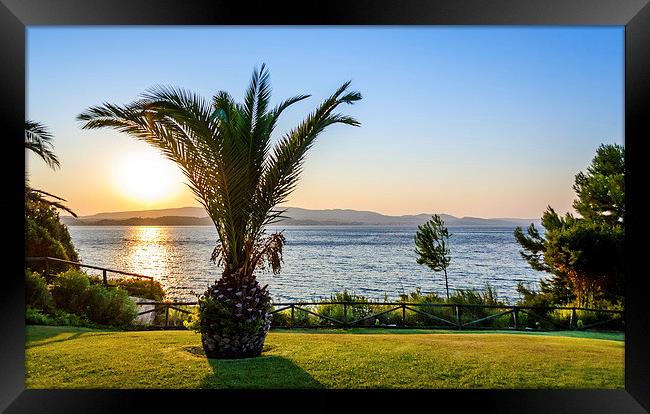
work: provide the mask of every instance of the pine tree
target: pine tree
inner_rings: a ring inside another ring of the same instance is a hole
[[[533,269],[551,273],[554,277],[541,285],[543,294],[552,295],[556,304],[565,304],[575,299],[581,307],[603,299],[610,301],[623,301],[624,256],[624,214],[625,210],[624,177],[624,148],[618,145],[601,145],[586,172],[579,172],[575,177],[574,189],[578,197],[573,204],[578,216],[569,213],[560,217],[550,205],[542,216],[542,225],[546,231],[543,237],[532,223],[525,232],[520,228],[515,228],[514,236],[523,249],[521,255]],[[565,295],[569,286],[571,295]]]

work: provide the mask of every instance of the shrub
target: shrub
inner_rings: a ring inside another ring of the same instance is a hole
[[[90,280],[86,274],[77,270],[70,270],[58,275],[52,287],[52,295],[58,308],[67,312],[86,317],[93,322],[106,325],[124,325],[132,322],[137,315],[136,305],[129,299],[127,291],[119,288],[107,287],[97,284],[91,285]]]
[[[129,279],[111,279],[109,283],[117,286],[125,290],[132,296],[148,299],[155,301],[162,301],[165,297],[165,292],[160,282],[140,279],[131,278]]]
[[[456,319],[455,309],[450,306],[427,306],[431,305],[446,305],[446,300],[433,293],[423,294],[419,288],[408,294],[402,294],[396,303],[408,303],[413,310],[407,309],[404,313],[406,326],[432,327],[451,327],[452,325],[439,320],[438,318],[455,323]],[[382,305],[372,301],[360,295],[344,291],[331,296],[331,298],[320,302],[357,302],[353,305],[347,305],[347,322],[368,318],[355,324],[353,326],[380,327],[397,326],[402,325],[402,308],[395,309],[396,305]],[[484,291],[467,290],[460,290],[450,297],[450,303],[467,304],[504,305],[498,299],[493,289],[488,285]],[[314,316],[301,309],[294,309],[294,326],[339,326],[339,324]],[[311,307],[314,312],[343,322],[345,309],[343,304],[332,304],[322,303]],[[461,313],[462,321],[466,322],[495,314],[505,309],[465,308]],[[274,313],[272,321],[274,327],[292,327],[290,308]],[[512,315],[504,315],[476,324],[475,326],[503,327],[510,326]],[[386,296],[382,302],[390,302]],[[387,313],[371,317],[382,312]],[[300,307],[307,308],[307,304]]]
[[[446,301],[435,293],[423,294],[418,287],[415,292],[400,295],[399,302],[412,304],[421,306],[412,306],[412,308],[452,322],[455,318],[455,312],[451,307],[433,306],[428,305],[435,305],[444,304]],[[448,324],[437,320],[427,315],[407,309],[405,313],[405,324],[411,326],[447,326]],[[394,324],[402,324],[401,310],[393,313]]]
[[[374,314],[385,312],[385,313],[375,317],[374,326],[378,327],[385,326],[396,326],[402,324],[402,313],[401,309],[394,310],[392,312],[386,312],[394,308],[396,306],[386,305],[380,305],[372,304],[371,307]],[[389,302],[386,298],[383,302]],[[372,320],[368,321],[372,323]]]
[[[125,325],[131,323],[137,315],[136,306],[134,302],[130,300],[126,291],[120,288],[111,288],[100,285],[93,285],[88,288],[86,302],[86,315],[90,320],[100,324],[113,325]]]
[[[422,294],[421,289],[417,287],[415,291],[408,294],[401,294],[400,297],[399,302],[408,303],[415,303],[419,304],[426,303],[434,304],[441,303],[445,303],[444,299],[440,297],[435,293]]]
[[[532,311],[539,316],[520,314],[519,323],[520,327],[547,329],[561,327],[569,327],[572,314],[572,309],[548,309],[548,307],[560,306],[565,307],[580,307],[578,301],[574,298],[572,301],[567,299],[563,302],[556,300],[553,295],[544,291],[535,291],[526,287],[520,283],[516,290],[523,296],[518,303],[519,306],[526,306],[536,308]],[[600,322],[604,322],[612,318],[616,320],[599,325],[599,328],[610,328],[621,329],[623,326],[623,318],[615,315],[600,312],[580,310],[576,310],[574,322],[574,327],[582,328],[585,325],[589,325]],[[622,311],[624,308],[622,301],[613,302],[602,298],[593,302],[592,308],[606,310],[618,310]],[[582,320],[582,326],[578,326],[577,320]]]
[[[451,295],[449,302],[462,305],[478,305],[501,306],[506,306],[504,302],[499,300],[494,290],[490,285],[486,285],[485,289],[481,291],[472,289],[468,290],[459,289]],[[475,306],[460,307],[460,315],[461,323],[466,323],[491,316],[507,310],[506,308],[495,308]],[[498,316],[479,322],[473,323],[468,327],[479,327],[502,328],[511,325],[512,316],[508,314],[502,316]]]
[[[44,203],[29,200],[25,206],[25,257],[43,257],[47,256],[67,260],[78,261],[78,255],[74,248],[70,235],[66,226],[60,222],[58,213],[56,209]],[[59,272],[63,271],[69,267],[67,264],[51,263],[47,265],[52,272]],[[30,264],[31,269],[42,272],[47,268],[45,262],[35,262]]]
[[[459,304],[460,323],[467,323],[488,317],[489,319],[467,325],[466,329],[481,328],[501,329],[513,327],[513,314],[496,315],[505,311],[510,311],[512,307],[499,300],[493,288],[488,284],[484,290],[459,290],[450,296],[449,302],[434,293],[424,294],[418,289],[408,294],[402,294],[396,303],[411,304],[407,307],[421,311],[417,312],[406,308],[404,321],[406,326],[435,328],[439,327],[452,328],[452,325],[436,319],[437,317],[456,324],[457,318],[454,307],[448,304]],[[345,291],[334,295],[329,299],[320,302],[359,302],[361,303],[347,306],[348,323],[372,315],[377,315],[353,326],[381,327],[402,326],[402,309],[393,305],[382,305],[357,295]],[[517,327],[527,329],[555,329],[569,326],[572,313],[571,309],[561,310],[549,310],[544,308],[547,298],[521,287],[527,292],[532,292],[524,303],[520,302],[516,306],[533,307],[532,311],[527,309],[520,309],[517,316]],[[598,329],[623,329],[624,321],[620,315],[584,310],[576,310],[574,325],[580,328],[589,327],[596,322]],[[312,315],[301,309],[294,309],[294,326],[332,326],[337,327],[340,325]],[[344,308],[341,304],[322,304],[309,306],[300,303],[296,304],[322,315],[342,321]],[[290,308],[274,313],[272,321],[273,327],[292,327]],[[623,311],[623,304],[601,301],[597,303],[596,309]],[[490,305],[496,307],[466,306],[461,305]],[[386,297],[382,302],[390,302]]]
[[[200,332],[200,311],[198,307],[194,307],[192,314],[188,315],[187,319],[183,321],[183,325],[186,329],[195,331],[196,332]]]
[[[197,314],[198,306],[179,305],[174,307],[192,312],[193,313],[188,314],[175,309],[170,308],[167,317],[167,326],[174,327],[178,327],[183,326],[187,327],[187,324],[192,324],[194,319]],[[160,307],[161,310],[156,314],[155,322],[153,323],[164,325],[166,316],[165,307]]]
[[[361,319],[366,318],[374,313],[370,302],[365,297],[348,292],[345,289],[344,291],[331,296],[329,302],[359,302],[361,303],[352,305],[334,304],[322,304],[317,306],[314,312],[339,321],[344,321],[346,316],[349,323]],[[334,323],[321,318],[316,317],[320,325],[330,325]],[[370,319],[359,323],[359,325],[373,325]]]
[[[40,274],[26,270],[25,273],[25,284],[26,304],[28,308],[34,308],[46,311],[52,310],[54,303],[52,296],[48,288],[45,279]]]
[[[468,290],[459,289],[450,296],[449,303],[462,304],[493,305],[504,305],[503,302],[499,301],[495,291],[487,284],[484,291]]]
[[[312,315],[302,309],[294,309],[293,325],[292,326],[291,309],[286,309],[272,314],[272,325],[275,327],[306,326],[311,326],[319,324],[323,320]],[[307,308],[307,306],[298,301],[297,305]]]
[[[54,320],[51,316],[43,314],[41,310],[29,307],[28,307],[26,311],[26,324],[39,325],[54,325]]]
[[[74,326],[97,327],[97,325],[93,323],[86,317],[82,315],[78,315],[59,310],[54,311],[54,320],[56,325],[69,326]]]
[[[62,326],[67,326],[88,327],[95,328],[99,326],[92,323],[85,317],[65,312],[57,309],[53,314],[45,314],[40,310],[32,308],[27,308],[26,315],[26,324],[39,325]]]
[[[134,278],[116,278],[114,279],[109,279],[108,284],[115,287],[118,287],[127,291],[130,296],[147,299],[155,301],[162,301],[166,295],[160,282],[154,280],[153,282],[149,280]],[[90,280],[92,284],[103,284],[103,279],[97,276],[90,276]]]
[[[87,294],[90,284],[88,276],[83,272],[76,270],[69,270],[57,275],[51,289],[52,295],[57,307],[68,312],[80,315],[85,314],[85,309]]]

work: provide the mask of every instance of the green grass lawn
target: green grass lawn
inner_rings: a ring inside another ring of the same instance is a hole
[[[63,327],[28,326],[26,349],[26,387],[31,388],[624,388],[624,343],[618,340],[546,335],[533,335],[504,333],[376,332],[300,332],[274,331],[269,333],[262,357],[239,360],[211,360],[202,355],[199,334],[187,331],[153,331],[119,332]]]

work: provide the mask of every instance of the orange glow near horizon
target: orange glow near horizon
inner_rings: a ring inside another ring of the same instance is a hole
[[[162,155],[151,149],[128,153],[117,165],[114,174],[114,182],[119,193],[131,200],[144,204],[156,205],[177,195],[182,189],[183,176],[175,165],[164,159]]]

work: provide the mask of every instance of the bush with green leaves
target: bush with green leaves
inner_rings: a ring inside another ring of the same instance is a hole
[[[413,305],[406,309],[404,313],[404,323],[408,326],[426,326],[439,325],[439,322],[425,314],[410,310],[412,309],[429,314],[431,314],[439,318],[449,320],[452,312],[447,307],[431,306],[434,305],[444,304],[446,301],[435,293],[422,293],[421,288],[416,288],[416,290],[407,294],[400,294],[398,302]],[[402,311],[398,310],[395,314],[398,318],[393,317],[393,324],[401,325],[403,323],[402,318]]]
[[[335,320],[351,322],[366,318],[373,314],[372,306],[369,300],[363,296],[348,292],[345,290],[330,297],[330,302],[357,302],[353,305],[333,304],[321,304],[316,307],[315,312],[319,314]],[[318,318],[321,325],[330,325],[333,323],[325,319]],[[359,323],[359,325],[371,325],[375,321],[369,319]]]
[[[110,288],[99,285],[91,285],[86,294],[85,314],[90,320],[100,324],[111,325],[126,325],[133,321],[137,315],[136,306],[134,302],[129,299],[128,294],[125,290],[118,288]]]
[[[52,310],[54,305],[54,301],[44,278],[38,272],[32,272],[26,269],[25,274],[25,292],[26,306],[30,308],[40,309],[46,311]]]
[[[158,306],[154,318],[152,325],[157,326],[165,325],[169,327],[181,327],[185,326],[187,329],[196,330],[194,324],[199,321],[198,306],[188,305],[175,305],[173,309],[170,307],[168,313],[165,306]],[[187,312],[180,311],[182,310]]]
[[[60,310],[54,310],[51,314],[45,313],[41,310],[32,308],[27,308],[26,313],[26,324],[33,325],[65,326],[86,327],[96,328],[98,325],[91,322],[86,317],[70,313]]]
[[[111,279],[109,283],[128,291],[129,295],[131,296],[158,301],[162,301],[165,297],[165,292],[160,282],[142,279],[130,278],[126,278],[124,279]]]
[[[346,311],[348,323],[367,318],[353,326],[377,327],[406,326],[432,327],[441,326],[449,327],[453,324],[441,321],[437,318],[443,319],[455,323],[456,319],[455,307],[445,305],[449,302],[434,293],[423,294],[419,288],[415,292],[400,295],[397,305],[385,305],[380,302],[391,302],[386,298],[382,301],[373,301],[361,296],[346,291],[338,293],[325,300],[321,300],[321,304],[308,306],[303,304],[300,307],[342,322]],[[273,313],[273,327],[308,326],[337,327],[341,325],[313,315],[301,309],[294,308],[293,325],[291,317],[291,308]],[[488,285],[484,291],[468,290],[459,290],[450,297],[449,304],[504,305],[496,296],[495,291]],[[506,309],[498,308],[493,309],[465,307],[461,313],[461,322],[466,322],[495,314]],[[475,325],[476,326],[506,327],[511,325],[511,315],[506,315],[493,318]],[[338,303],[332,304],[326,302],[357,302],[346,306]],[[403,313],[400,303],[409,304]]]
[[[521,327],[547,329],[561,327],[569,327],[571,323],[572,309],[548,309],[557,305],[557,296],[549,290],[548,285],[542,285],[540,290],[535,290],[520,283],[517,288],[522,298],[517,302],[517,306],[532,307],[535,315],[520,315],[519,323]],[[584,325],[590,325],[595,323],[604,322],[608,319],[615,319],[611,322],[600,324],[602,328],[623,329],[623,319],[621,315],[602,312],[581,310],[577,309],[574,320],[574,327],[577,327],[577,319],[582,320]],[[591,308],[601,310],[624,311],[623,300],[613,301],[601,298],[592,302]],[[570,308],[575,307],[580,308],[578,300],[572,300],[560,306]],[[557,285],[557,279],[553,282]]]
[[[169,312],[166,317],[163,311],[163,318],[167,318],[168,326],[179,327],[185,325],[186,321],[190,320],[193,314],[180,311],[179,310],[170,308]],[[175,307],[182,309],[191,313],[196,306],[180,305]]]
[[[26,202],[25,211],[25,257],[52,257],[65,260],[78,261],[78,255],[75,249],[69,232],[66,226],[60,222],[58,213],[56,209],[46,203],[30,200]],[[30,269],[43,273],[46,269],[54,273],[64,271],[69,267],[67,264],[38,262],[29,262]]]
[[[293,320],[291,316],[291,309],[285,309],[272,314],[272,326],[277,327],[306,326],[318,325],[322,319],[318,318],[302,309],[294,308]],[[298,305],[302,308],[306,309],[311,308],[298,301]]]
[[[408,303],[412,303],[423,304],[421,303],[430,304],[438,304],[443,303],[446,301],[435,293],[431,293],[423,294],[420,288],[416,288],[416,290],[407,294],[404,293],[399,295],[399,302]]]
[[[504,309],[467,306],[460,306],[458,316],[455,307],[443,305],[449,304],[466,305],[505,305],[499,301],[493,288],[488,285],[483,291],[472,289],[467,290],[459,289],[450,294],[449,300],[442,298],[435,293],[423,294],[419,288],[408,294],[401,294],[398,302],[412,304],[405,312],[405,321],[407,326],[451,326],[451,324],[441,321],[437,318],[456,323],[459,316],[461,323],[466,323],[498,313]],[[478,326],[506,327],[509,322],[508,316],[498,317],[471,325]]]
[[[492,316],[492,318],[478,322],[473,323],[467,327],[482,327],[503,328],[512,325],[512,316],[508,314],[500,316],[493,316],[499,313],[509,310],[508,308],[472,306],[471,305],[506,306],[504,302],[498,299],[496,292],[490,285],[486,285],[484,291],[472,289],[468,290],[459,289],[451,295],[449,302],[461,305],[469,305],[460,307],[460,317],[461,323],[467,323]]]
[[[373,303],[371,306],[373,314],[381,314],[365,322],[367,326],[373,326],[377,327],[388,326],[397,326],[402,324],[402,309],[392,310],[396,307],[392,305],[379,305]],[[387,300],[383,301],[387,303]]]
[[[41,310],[34,308],[28,307],[26,311],[26,324],[31,325],[53,325],[53,319],[50,315],[44,314]]]
[[[90,286],[90,280],[86,274],[77,270],[70,270],[56,275],[54,282],[51,287],[51,291],[57,308],[61,309],[68,312],[80,315],[85,314],[85,308],[86,304],[87,292]]]
[[[157,301],[162,301],[165,297],[165,292],[160,282],[146,279],[132,278],[111,278],[107,280],[109,285],[121,288],[127,291],[130,296]],[[103,283],[103,279],[97,276],[90,276],[90,280],[92,284],[99,284]]]
[[[67,312],[87,317],[91,321],[99,324],[120,326],[131,323],[137,315],[136,304],[129,299],[127,290],[115,287],[108,287],[97,284],[91,284],[88,276],[83,272],[76,270],[70,270],[56,276],[51,291],[57,307]]]

